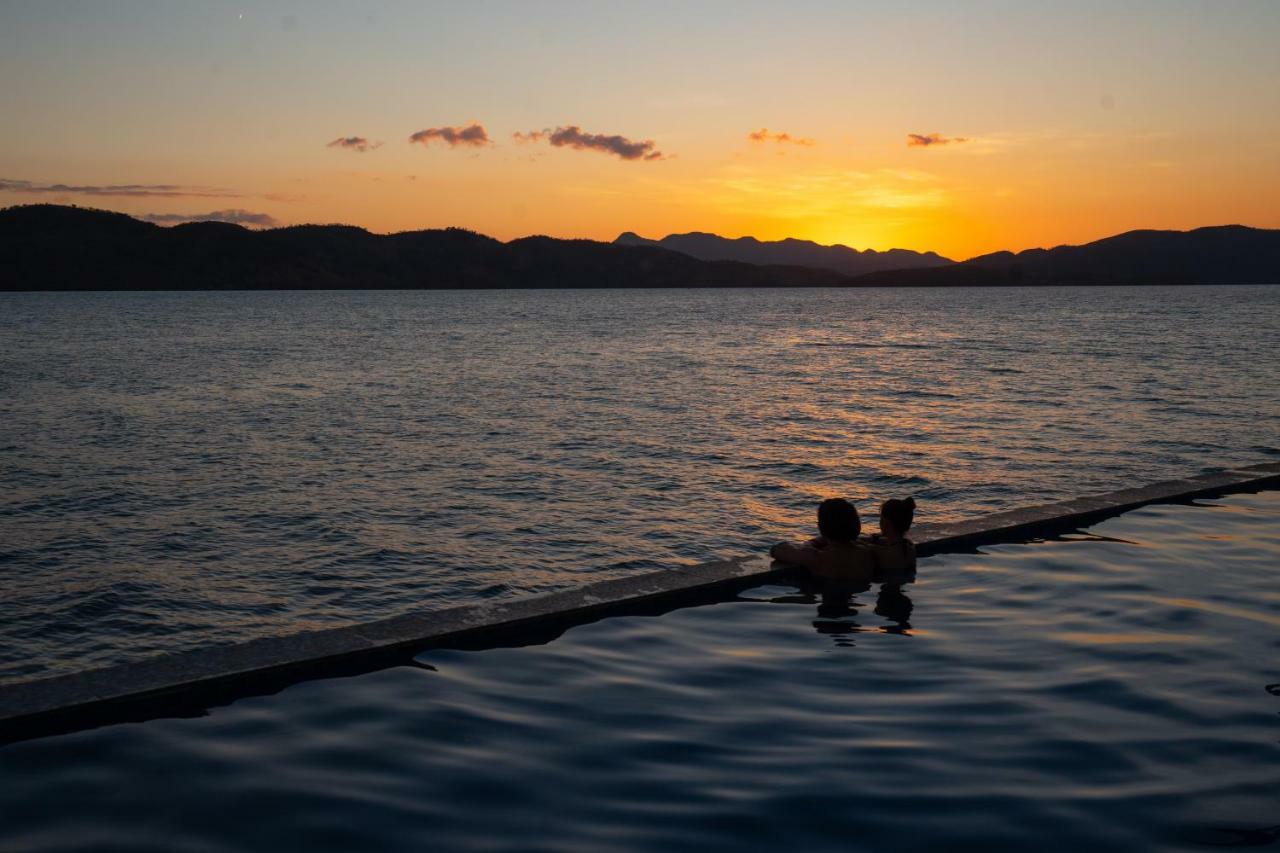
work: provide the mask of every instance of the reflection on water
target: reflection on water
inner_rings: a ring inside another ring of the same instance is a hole
[[[832,636],[837,646],[851,647],[855,645],[853,635],[865,631],[874,631],[907,635],[911,633],[910,619],[914,605],[905,588],[916,580],[916,572],[912,571],[892,580],[881,579],[874,584],[859,584],[829,580],[797,578],[798,592],[770,597],[769,601],[784,604],[816,604],[816,618],[812,625],[818,633]],[[859,610],[867,608],[870,595],[874,595],[873,613],[884,619],[884,623],[868,628],[858,621]]]
[[[913,608],[913,603],[900,584],[883,584],[877,599],[874,612],[885,619],[891,624],[884,626],[883,630],[894,633],[907,634],[911,630],[910,618]]]
[[[819,633],[831,635],[837,639],[837,645],[852,646],[854,641],[849,635],[865,630],[877,630],[890,633],[909,634],[911,627],[909,620],[914,605],[903,587],[916,579],[913,571],[909,580],[878,583],[873,612],[887,622],[873,629],[862,628],[857,620],[858,608],[865,605],[859,603],[856,596],[869,590],[867,586],[857,587],[835,581],[814,581],[818,587],[817,595],[820,599],[817,609],[818,619],[812,624]]]
[[[677,291],[0,294],[0,563],[0,682],[221,642],[379,617],[422,606],[562,588],[590,579],[751,552],[809,529],[818,499],[844,493],[871,515],[881,498],[915,494],[923,521],[939,521],[1277,457],[1275,353],[1280,346],[1280,287],[1177,288]]]
[[[1280,677],[1269,618],[1280,618],[1280,601],[1270,596],[1280,545],[1280,491],[1189,506],[1154,506],[1101,523],[1086,535],[926,558],[916,575],[857,589],[776,583],[711,605],[585,623],[542,645],[422,651],[412,664],[352,677],[298,684],[274,696],[245,698],[202,717],[122,725],[0,748],[0,847],[37,850],[455,850],[951,850],[1148,853],[1276,843]]]

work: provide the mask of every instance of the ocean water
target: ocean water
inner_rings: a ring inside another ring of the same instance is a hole
[[[1125,853],[1275,846],[1280,839],[1280,600],[1274,581],[1280,549],[1280,491],[1140,509],[1058,540],[997,546],[922,560],[915,581],[838,597],[789,583],[764,586],[714,604],[649,616],[616,617],[573,628],[543,646],[421,652],[410,664],[359,676],[301,683],[272,696],[241,699],[201,717],[120,725],[0,747],[0,848],[17,851],[443,850],[618,851],[1121,851]]]
[[[593,579],[746,553],[809,530],[815,502],[836,493],[853,498],[869,516],[886,496],[916,495],[922,521],[946,520],[1278,457],[1280,287],[865,290],[126,293],[4,294],[0,303],[0,683],[95,667],[163,652],[386,616],[412,608],[553,589]]]

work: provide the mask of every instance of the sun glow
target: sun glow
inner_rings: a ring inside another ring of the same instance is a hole
[[[1280,6],[1260,3],[1208,16],[1185,8],[1082,14],[1070,7],[1035,9],[1016,15],[927,3],[927,13],[847,4],[791,19],[768,13],[723,16],[698,3],[663,18],[618,6],[583,14],[566,6],[475,8],[445,15],[427,5],[404,4],[375,15],[323,3],[286,16],[185,7],[164,16],[119,15],[95,3],[70,16],[58,3],[0,6],[0,74],[25,85],[0,88],[0,108],[25,120],[0,141],[0,205],[40,201],[100,206],[167,222],[229,208],[265,223],[344,222],[384,232],[460,225],[504,240],[534,233],[608,240],[627,230],[653,237],[694,230],[771,239],[792,237],[859,248],[933,250],[950,257],[1085,241],[1136,228],[1184,228],[1226,223],[1280,227],[1279,111],[1257,108],[1274,102],[1280,59],[1273,48]],[[201,186],[227,193],[215,206],[189,190]],[[1000,33],[976,52],[963,35]],[[564,38],[593,76],[565,61]],[[909,34],[916,60],[904,67],[900,46]],[[1043,35],[1051,30],[1061,49],[1044,50]],[[164,192],[119,191],[143,186],[175,188]]]

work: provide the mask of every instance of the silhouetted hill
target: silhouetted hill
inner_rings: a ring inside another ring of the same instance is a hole
[[[860,286],[1023,285],[1077,284],[1094,285],[1117,284],[1150,285],[1280,283],[1280,230],[1259,229],[1236,225],[1199,228],[1188,232],[1144,230],[1132,231],[1079,246],[1061,246],[1051,249],[1031,249],[1019,253],[999,252],[938,268],[876,272],[856,278],[853,283]]]
[[[882,252],[871,250],[859,251],[843,245],[825,246],[814,242],[789,238],[779,241],[761,241],[751,237],[732,239],[701,232],[668,235],[660,240],[648,240],[628,231],[615,238],[614,244],[630,246],[656,246],[680,252],[702,260],[731,260],[757,264],[779,264],[805,266],[834,270],[850,277],[877,271],[942,266],[953,262],[932,252],[921,253],[902,249],[892,249]]]
[[[504,243],[460,228],[377,235],[346,225],[307,225],[256,231],[227,223],[203,222],[163,227],[112,212],[54,205],[31,205],[0,209],[0,290],[426,289],[551,288],[624,287],[639,288],[726,287],[1280,283],[1280,231],[1226,225],[1189,231],[1134,231],[1081,246],[996,253],[942,266],[880,271],[854,277],[815,267],[762,265],[726,260],[708,261],[656,246],[530,237]]]
[[[649,247],[621,247],[599,242],[532,237],[505,243],[459,228],[376,235],[355,227],[307,225],[257,231],[226,223],[204,222],[162,227],[118,213],[53,205],[31,205],[0,209],[0,290],[420,289],[507,288],[822,286],[844,284],[844,277],[826,270],[726,262],[708,263],[672,251]]]

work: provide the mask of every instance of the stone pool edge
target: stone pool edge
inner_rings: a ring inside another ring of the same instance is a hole
[[[554,637],[570,626],[629,611],[685,606],[781,577],[785,569],[761,555],[659,570],[636,576],[600,581],[558,592],[411,613],[363,624],[312,631],[162,656],[127,664],[0,687],[0,744],[84,727],[174,713],[187,716],[240,695],[275,691],[304,678],[358,672],[406,661],[406,651],[444,645],[470,645],[496,635],[539,634]],[[1051,535],[1082,527],[1142,506],[1280,486],[1280,463],[1267,463],[992,514],[953,524],[919,524],[913,531],[919,555],[969,549],[998,541]],[[167,705],[167,709],[148,713],[145,706]]]

